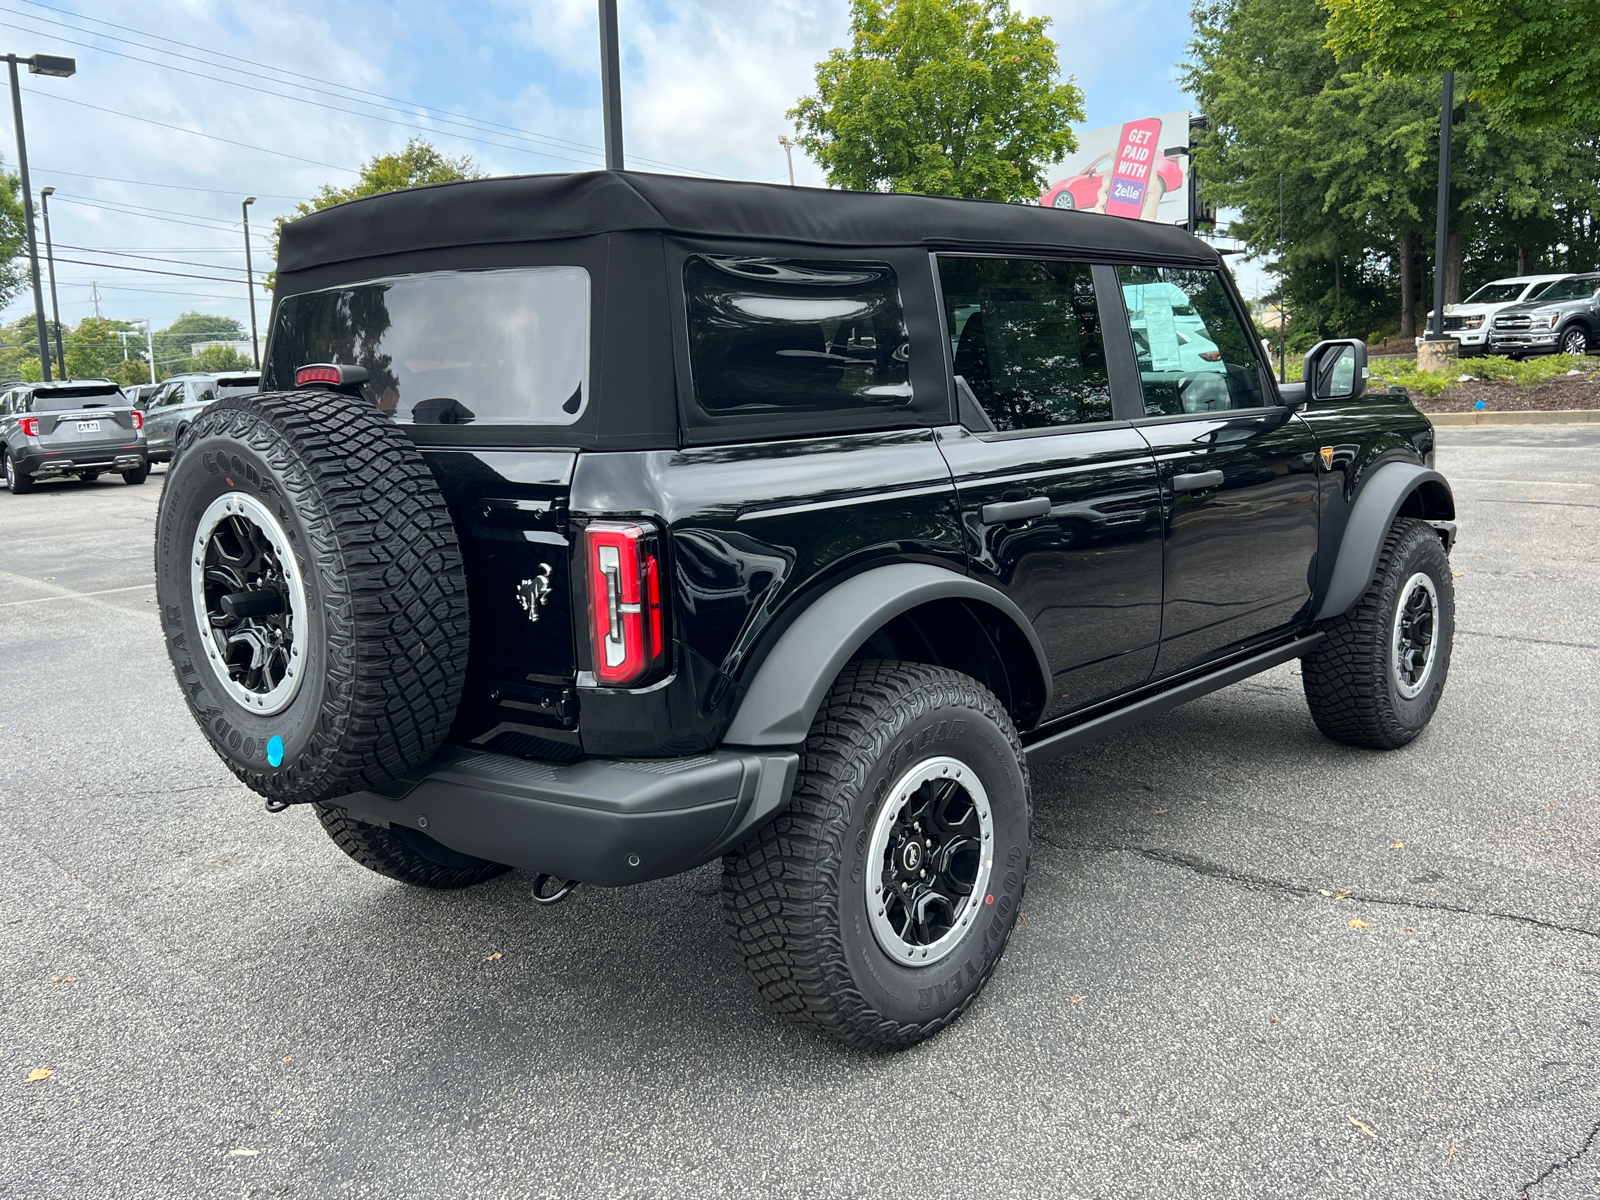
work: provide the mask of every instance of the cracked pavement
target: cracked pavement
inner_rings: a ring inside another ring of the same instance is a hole
[[[1024,917],[992,985],[957,1026],[908,1054],[868,1058],[801,1035],[769,1016],[741,975],[722,933],[715,867],[628,890],[588,889],[548,912],[531,905],[522,873],[453,895],[418,892],[366,872],[336,851],[307,812],[268,816],[208,751],[173,686],[150,604],[150,536],[160,484],[48,485],[28,498],[0,494],[0,932],[0,1196],[741,1196],[1471,1198],[1570,1200],[1600,1196],[1600,752],[1593,681],[1600,669],[1600,427],[1443,429],[1439,461],[1459,499],[1458,633],[1449,687],[1430,731],[1393,755],[1355,750],[1319,738],[1291,663],[1052,763],[1035,773],[1035,853]]]

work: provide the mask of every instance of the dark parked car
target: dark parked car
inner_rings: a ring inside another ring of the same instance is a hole
[[[255,373],[237,373],[219,374],[194,373],[174,376],[163,382],[145,404],[149,445],[152,462],[170,461],[178,440],[195,417],[215,400],[256,392],[259,387],[259,375]]]
[[[1600,272],[1570,276],[1553,283],[1535,299],[1506,307],[1494,316],[1490,336],[1490,352],[1519,358],[1531,353],[1561,352],[1566,354],[1583,355],[1596,348],[1600,329]]]
[[[1364,345],[1324,342],[1306,358],[1306,384],[1279,388],[1217,251],[1173,227],[1036,207],[603,172],[450,183],[341,204],[284,226],[262,393],[215,402],[182,435],[160,508],[156,551],[160,612],[178,683],[217,754],[276,811],[306,803],[338,847],[372,870],[421,887],[464,887],[514,867],[534,872],[533,897],[554,902],[579,881],[611,887],[655,879],[721,859],[726,920],[749,975],[773,1009],[798,1024],[859,1047],[901,1048],[936,1032],[965,1009],[996,968],[1022,900],[1030,858],[1030,767],[1157,712],[1295,658],[1316,725],[1350,745],[1396,749],[1423,732],[1444,688],[1453,638],[1452,493],[1433,465],[1433,429],[1403,393],[1367,395]],[[1215,355],[1183,351],[1198,322]]]
[[[142,484],[148,475],[148,457],[142,415],[116,384],[106,380],[73,380],[60,382],[14,384],[0,395],[0,462],[8,490],[17,495],[32,491],[38,480],[73,476],[90,483],[106,471],[116,471],[128,484]]]

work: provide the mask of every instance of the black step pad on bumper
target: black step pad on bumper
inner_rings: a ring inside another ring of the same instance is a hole
[[[453,850],[521,868],[604,886],[619,886],[672,875],[710,860],[741,841],[788,802],[799,760],[794,751],[740,752],[725,750],[680,759],[592,759],[570,764],[553,764],[449,746],[411,777],[382,789],[385,794],[364,791],[331,802],[357,817],[379,825],[402,825],[421,830]]]

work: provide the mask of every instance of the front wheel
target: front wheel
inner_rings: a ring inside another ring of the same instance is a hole
[[[1402,518],[1389,530],[1372,584],[1348,612],[1324,624],[1327,638],[1302,659],[1302,681],[1310,710],[1319,729],[1333,740],[1375,749],[1397,749],[1417,737],[1432,718],[1447,678],[1453,639],[1454,601],[1449,560],[1437,532],[1423,521]]]
[[[920,1042],[957,1018],[981,991],[1001,957],[1021,903],[1030,853],[1030,795],[1026,763],[1013,725],[995,697],[973,679],[942,667],[870,660],[849,665],[836,681],[812,725],[790,807],[724,859],[723,893],[726,922],[747,972],[771,1008],[793,1023],[850,1046],[891,1051]]]
[[[1560,344],[1560,352],[1569,355],[1582,356],[1588,354],[1589,344],[1589,335],[1587,330],[1580,326],[1576,326],[1566,331],[1561,337]]]
[[[1052,200],[1052,207],[1057,209],[1070,210],[1075,209],[1076,205],[1073,193],[1068,189],[1063,188]]]

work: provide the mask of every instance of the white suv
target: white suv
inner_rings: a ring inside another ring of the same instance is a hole
[[[1471,351],[1484,352],[1494,315],[1510,305],[1535,299],[1553,283],[1570,277],[1570,273],[1511,277],[1494,281],[1482,286],[1461,303],[1446,306],[1443,319],[1443,333],[1458,340],[1463,353]],[[1431,330],[1433,313],[1430,309],[1423,331]],[[1419,345],[1425,339],[1420,336],[1416,340]]]

